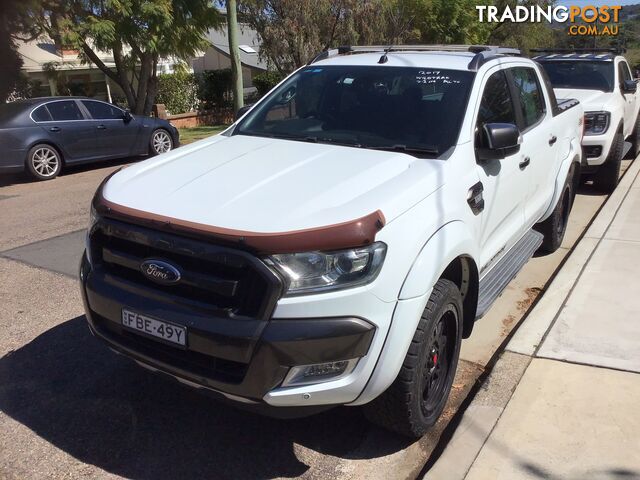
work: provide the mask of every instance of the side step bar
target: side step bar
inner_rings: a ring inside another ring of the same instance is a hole
[[[501,294],[504,289],[533,255],[543,241],[543,235],[535,230],[530,230],[510,250],[480,281],[479,286],[479,295],[476,319],[481,318]]]

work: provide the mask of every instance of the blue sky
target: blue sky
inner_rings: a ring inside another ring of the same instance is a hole
[[[596,6],[607,5],[611,6],[620,5],[631,5],[640,3],[640,0],[611,0],[607,1],[591,0],[583,0],[563,1],[557,1],[557,5],[572,6],[572,5],[579,6],[593,5]]]

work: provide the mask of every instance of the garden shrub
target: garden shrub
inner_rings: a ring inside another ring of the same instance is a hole
[[[253,76],[253,84],[256,88],[260,97],[262,97],[283,79],[285,75],[275,71],[266,71]]]
[[[156,97],[156,103],[165,105],[166,110],[171,114],[178,114],[192,111],[198,108],[199,104],[198,91],[197,83],[194,74],[185,72],[177,72],[170,74],[164,74],[158,75],[158,89]]]
[[[231,69],[225,69],[221,70],[208,70],[198,74],[197,76],[198,92],[198,96],[205,108],[221,107],[229,105],[232,99],[232,76]]]

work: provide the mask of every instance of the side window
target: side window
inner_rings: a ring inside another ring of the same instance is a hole
[[[548,97],[552,112],[555,116],[558,112],[557,113],[558,105],[557,98],[554,91],[552,84],[546,71],[544,68],[540,68],[539,70],[546,88]]]
[[[628,65],[625,61],[621,61],[618,65],[619,78],[619,82],[622,87],[624,81],[630,80],[632,79],[630,71]]]
[[[84,120],[83,116],[75,101],[71,100],[66,101],[57,101],[48,103],[47,107],[54,121],[63,121]]]
[[[484,88],[479,111],[476,127],[476,142],[478,146],[482,146],[482,138],[480,133],[484,124],[489,123],[511,123],[516,124],[516,116],[509,88],[504,71],[500,71],[491,75]]]
[[[106,103],[95,101],[87,101],[83,100],[82,103],[89,112],[93,119],[122,119],[123,115],[121,110],[113,106]]]
[[[51,115],[50,114],[45,105],[42,105],[34,110],[31,115],[33,120],[36,122],[40,122],[51,121],[52,119]]]
[[[531,68],[519,67],[511,69],[512,76],[518,97],[517,102],[519,110],[520,109],[524,123],[523,130],[535,124],[544,116],[545,108],[543,93],[537,78],[536,72]]]

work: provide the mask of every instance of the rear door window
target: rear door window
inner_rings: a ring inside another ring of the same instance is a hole
[[[31,115],[33,120],[36,122],[41,122],[49,121],[53,120],[46,106],[42,105],[34,110]]]
[[[545,105],[541,87],[538,81],[536,73],[532,68],[520,67],[510,69],[516,91],[517,99],[517,105],[521,113],[523,122],[523,131],[534,125],[542,119],[545,113]]]
[[[46,105],[54,121],[64,121],[83,120],[84,118],[79,108],[74,100],[63,101],[59,101],[51,102]]]
[[[116,107],[103,102],[95,101],[87,101],[83,100],[82,103],[86,108],[90,114],[93,119],[122,119],[123,115],[121,110]]]

